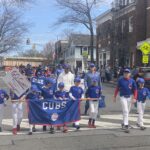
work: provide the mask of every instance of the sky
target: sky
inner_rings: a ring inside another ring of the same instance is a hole
[[[24,18],[22,18],[30,24],[29,28],[29,32],[26,35],[24,39],[24,45],[27,38],[30,38],[31,43],[36,43],[37,46],[39,50],[42,50],[44,45],[50,41],[56,42],[55,41],[60,39],[62,34],[63,30],[70,28],[70,26],[65,24],[65,25],[56,28],[52,26],[62,14],[63,13],[61,9],[61,12],[57,6],[56,7],[55,0],[36,0],[36,2],[32,4],[28,7],[23,10]],[[110,8],[110,3],[113,1],[111,0],[105,0],[107,3],[101,7],[99,12],[96,14],[97,16],[103,12]],[[81,27],[76,27],[75,31],[79,31],[85,33],[87,33],[87,29],[86,31],[85,28]],[[24,46],[25,49],[28,49],[32,46]]]

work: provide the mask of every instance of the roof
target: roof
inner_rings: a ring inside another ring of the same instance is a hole
[[[82,34],[71,34],[69,38],[69,44],[71,44],[73,42],[74,45],[77,46],[90,46],[90,35]],[[96,46],[96,36],[94,36],[94,46]]]

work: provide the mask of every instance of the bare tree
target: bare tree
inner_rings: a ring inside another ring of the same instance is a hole
[[[43,56],[47,58],[48,62],[50,62],[54,60],[54,57],[55,53],[54,55],[55,51],[55,44],[54,43],[50,41],[50,42],[46,44],[42,52]]]
[[[42,53],[38,51],[33,49],[29,49],[29,50],[24,51],[26,52],[21,52],[20,51],[19,56],[24,57],[43,57],[43,53]]]
[[[103,0],[56,0],[58,6],[66,11],[67,12],[63,14],[65,15],[61,15],[61,16],[58,20],[55,25],[60,25],[64,23],[70,23],[68,24],[78,25],[80,24],[85,26],[89,31],[91,36],[90,40],[91,52],[91,62],[95,61],[94,60],[93,54],[94,44],[94,27],[95,17],[93,15],[93,10],[98,9],[97,5],[102,3],[105,1]]]
[[[21,42],[24,34],[25,32],[26,34],[27,28],[26,24],[21,22],[21,17],[18,13],[18,12],[10,8],[5,7],[4,6],[3,11],[0,12],[0,54],[5,53],[7,52],[16,50]]]

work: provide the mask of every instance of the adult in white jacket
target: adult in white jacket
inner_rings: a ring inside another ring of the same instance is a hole
[[[74,73],[73,75],[70,71],[70,66],[67,64],[65,64],[64,67],[64,72],[61,73],[58,78],[57,83],[58,85],[61,81],[62,82],[65,84],[64,90],[68,92],[69,92],[71,87],[74,85]]]

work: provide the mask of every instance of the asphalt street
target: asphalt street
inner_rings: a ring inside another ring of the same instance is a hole
[[[37,132],[31,136],[27,135],[28,131],[28,122],[26,108],[26,104],[24,104],[24,117],[23,121],[21,125],[22,129],[19,135],[13,136],[11,132],[12,128],[11,102],[9,100],[5,111],[3,123],[3,131],[0,135],[0,150],[26,150],[30,149],[35,150],[90,150],[149,150],[150,148],[150,118],[149,116],[150,112],[149,110],[150,102],[147,103],[145,118],[145,124],[148,128],[144,131],[140,131],[136,126],[136,121],[137,117],[136,110],[133,106],[130,117],[130,124],[134,127],[131,130],[130,134],[127,134],[122,131],[120,126],[122,118],[121,111],[121,107],[118,99],[117,103],[112,103],[112,98],[114,90],[115,84],[103,84],[103,93],[106,97],[106,108],[100,110],[100,117],[96,123],[98,128],[94,129],[88,129],[87,126],[88,120],[88,116],[82,116],[81,123],[81,130],[76,133],[76,130],[69,125],[69,132],[65,134],[60,131],[56,131],[55,135],[50,135],[48,131],[44,133],[42,131],[42,127],[37,125]],[[7,89],[5,83],[0,79],[0,86]],[[84,111],[84,102],[82,102],[81,109],[81,113],[85,112]]]

